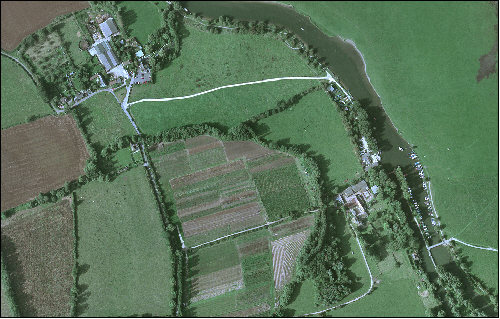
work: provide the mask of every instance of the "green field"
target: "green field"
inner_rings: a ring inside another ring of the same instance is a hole
[[[157,6],[151,1],[146,2],[142,1],[123,1],[117,4],[117,8],[122,8],[123,14],[123,20],[131,37],[135,37],[142,46],[148,42],[148,35],[160,28],[162,19]]]
[[[466,256],[466,264],[473,263],[469,267],[471,271],[489,287],[498,287],[498,282],[499,278],[498,269],[499,257],[498,252],[477,249],[461,244],[457,242],[455,247],[462,249],[462,255]]]
[[[115,316],[121,317],[136,314],[150,313],[154,316],[164,316],[169,313],[171,264],[167,247],[169,243],[162,237],[162,228],[156,205],[147,178],[141,166],[119,175],[112,183],[92,182],[84,186],[77,193],[77,210],[79,242],[78,246],[79,256],[78,260],[81,270],[79,281],[82,296],[79,300],[79,315],[92,317]]]
[[[252,174],[263,204],[265,206],[268,217],[268,221],[274,221],[279,219],[288,215],[290,211],[298,211],[303,212],[307,210],[309,206],[309,201],[306,192],[299,176],[297,167],[295,162],[281,167]]]
[[[189,25],[181,30],[182,43],[181,48],[181,55],[175,59],[165,68],[157,73],[155,85],[146,85],[134,87],[130,97],[131,102],[146,98],[159,98],[189,95],[225,85],[288,76],[318,76],[317,72],[309,67],[299,56],[280,41],[257,35],[229,34],[213,34],[196,30]],[[300,82],[304,81],[293,80],[290,82]],[[275,94],[274,90],[270,95]]]
[[[419,146],[416,150],[432,181],[436,209],[446,227],[443,231],[448,235],[480,245],[497,247],[498,229],[498,71],[477,83],[476,78],[480,66],[479,58],[489,52],[497,39],[493,26],[498,20],[493,7],[487,2],[438,3],[406,2],[327,2],[293,2],[293,6],[300,12],[309,15],[314,23],[329,35],[352,39],[363,54],[370,79],[392,121],[409,143]],[[479,264],[484,263],[484,259],[471,260]],[[474,223],[463,231],[470,221]],[[498,69],[498,51],[496,57]]]
[[[131,164],[131,152],[130,148],[123,148],[125,149],[118,150],[114,155],[113,162],[115,166],[116,169],[119,169],[128,165]]]
[[[2,114],[1,119],[1,130],[5,129],[9,127],[25,123],[27,117],[33,116],[42,117],[53,113],[52,108],[46,103],[42,101],[38,94],[34,83],[26,71],[19,65],[9,58],[1,56],[1,110]]]
[[[151,134],[174,127],[202,123],[215,123],[225,127],[231,127],[259,113],[276,107],[276,103],[281,99],[285,100],[319,83],[315,80],[286,80],[276,82],[264,83],[224,89],[187,99],[162,102],[142,102],[131,106],[131,110],[138,126],[144,133]],[[169,86],[162,97],[172,97],[176,95],[170,93],[173,87]],[[229,78],[224,84],[233,84],[239,82],[232,82]],[[161,87],[161,83],[151,85]],[[181,93],[180,96],[187,95]]]
[[[80,33],[80,37],[77,36],[77,34],[80,30],[74,18],[68,18],[63,22],[61,30],[63,37],[64,41],[69,43],[69,53],[74,62],[77,66],[86,62],[86,58],[90,56],[87,52],[80,50],[79,45],[80,40],[84,39],[81,31]]]
[[[234,240],[230,240],[205,248],[201,248],[189,253],[189,276],[200,276],[208,274],[212,272],[238,265],[240,263],[235,241]]]
[[[135,130],[127,117],[122,110],[119,104],[113,96],[113,95],[107,92],[103,92],[94,96],[77,106],[84,115],[82,121],[86,128],[90,141],[102,147],[113,141],[116,137],[120,137],[126,135],[135,135]]]
[[[275,142],[281,145],[295,146],[306,153],[316,161],[328,191],[331,187],[343,185],[345,179],[353,179],[358,172],[362,173],[362,168],[357,159],[339,115],[336,111],[336,107],[322,90],[308,94],[302,98],[299,103],[280,113],[259,121],[257,128],[257,134],[265,140]]]

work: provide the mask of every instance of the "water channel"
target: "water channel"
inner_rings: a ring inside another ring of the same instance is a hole
[[[322,64],[327,66],[340,80],[343,86],[348,89],[352,96],[359,101],[369,115],[376,139],[381,150],[381,164],[387,172],[391,172],[399,165],[407,175],[409,185],[424,217],[424,222],[432,235],[429,246],[441,242],[441,238],[432,225],[424,202],[427,192],[423,189],[422,180],[414,168],[415,160],[409,159],[408,154],[413,149],[400,135],[385,112],[380,99],[371,84],[365,72],[365,66],[362,56],[352,44],[337,37],[329,37],[316,27],[309,18],[295,11],[292,7],[272,2],[260,2],[188,1],[180,3],[192,13],[196,13],[207,18],[217,18],[222,15],[228,16],[238,20],[251,21],[267,21],[288,29],[307,45],[312,45],[316,50]],[[431,250],[436,265],[446,265],[449,270],[455,273],[461,271],[458,266],[454,263],[447,248],[441,245]],[[432,261],[425,246],[418,254],[423,258],[424,265],[432,282],[438,278]],[[420,232],[414,222],[410,222],[416,236],[420,236]],[[475,296],[473,288],[469,285],[468,292]],[[440,289],[439,294],[443,296],[444,290]],[[400,146],[405,151],[399,151]]]

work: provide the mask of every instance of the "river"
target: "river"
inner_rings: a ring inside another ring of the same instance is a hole
[[[415,160],[410,159],[407,154],[413,149],[400,135],[385,112],[380,98],[372,86],[366,73],[363,57],[353,44],[338,37],[330,37],[317,28],[308,17],[298,13],[290,6],[272,2],[260,2],[188,1],[180,3],[192,13],[196,13],[207,18],[216,18],[223,15],[246,21],[267,21],[288,29],[307,45],[311,45],[315,48],[322,64],[327,66],[340,80],[343,86],[348,89],[354,98],[359,101],[367,112],[375,133],[375,137],[381,150],[381,164],[387,172],[392,172],[399,164],[407,175],[408,182],[424,216],[424,221],[432,235],[429,246],[440,242],[441,238],[432,225],[424,202],[427,194],[422,185],[423,181],[414,168]],[[436,265],[445,265],[453,271],[462,272],[453,260],[447,248],[441,245],[431,250]],[[437,278],[437,273],[425,247],[419,252],[423,258],[424,266],[429,273],[432,282]],[[420,233],[414,222],[410,224],[416,236],[420,237]],[[439,294],[443,296],[444,290],[440,289]],[[469,293],[473,288],[468,286]],[[400,146],[405,151],[399,151]]]

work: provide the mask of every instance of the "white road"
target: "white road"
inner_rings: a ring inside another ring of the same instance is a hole
[[[179,100],[191,98],[216,91],[221,89],[242,86],[262,83],[279,81],[284,80],[326,80],[337,83],[331,74],[330,75],[327,71],[327,75],[323,77],[284,77],[268,79],[257,81],[241,83],[228,85],[223,86],[212,89],[198,93],[190,95],[178,97],[165,98],[155,99],[143,99],[128,104],[129,106],[137,103],[146,102],[162,102],[174,100]]]

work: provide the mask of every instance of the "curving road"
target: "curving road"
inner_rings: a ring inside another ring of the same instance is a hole
[[[331,82],[334,82],[338,84],[331,74],[330,75],[327,71],[327,75],[323,77],[284,77],[268,79],[257,81],[241,83],[228,85],[223,86],[212,89],[198,93],[186,96],[168,98],[154,99],[142,99],[138,101],[133,102],[128,105],[144,102],[159,102],[175,100],[179,100],[191,98],[222,89],[227,88],[261,83],[272,82],[283,80],[327,80]]]

